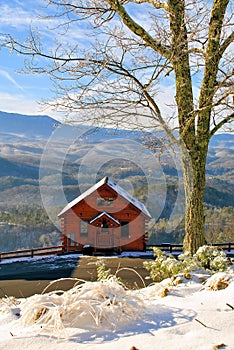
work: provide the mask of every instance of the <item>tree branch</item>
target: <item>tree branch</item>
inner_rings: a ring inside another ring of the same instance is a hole
[[[205,69],[202,87],[201,87],[199,103],[199,107],[203,108],[206,103],[210,104],[212,99],[214,95],[214,87],[216,83],[216,78],[218,70],[219,63],[221,58],[220,46],[220,40],[224,16],[229,0],[218,0],[214,2],[210,20],[209,27],[208,41],[206,53],[205,65]]]
[[[187,132],[189,128],[195,120],[196,116],[200,114],[198,113],[205,112],[214,108],[215,107],[220,105],[224,99],[228,97],[229,95],[233,95],[234,93],[234,91],[228,91],[228,92],[221,97],[221,98],[211,105],[208,105],[202,108],[194,110],[191,114],[191,115],[184,127],[182,132],[181,135],[182,137]],[[225,121],[220,127],[226,123]],[[214,133],[219,129],[215,129]]]
[[[199,103],[199,110],[207,106],[211,106],[216,90],[215,88],[217,83],[216,80],[220,61],[222,57],[220,51],[220,44],[224,18],[226,10],[229,0],[214,0],[209,25],[208,40],[205,59],[205,64],[204,75],[202,85],[200,90]],[[207,136],[210,129],[210,113],[208,107],[207,112],[198,114],[197,127],[197,133],[200,135]]]
[[[220,52],[220,56],[222,56],[225,51],[228,47],[234,40],[234,30],[226,39],[220,47],[219,54]]]
[[[107,0],[107,1],[114,11],[116,11],[121,18],[123,22],[133,33],[139,37],[144,41],[154,50],[159,53],[164,57],[169,59],[171,55],[171,51],[170,48],[164,45],[159,42],[155,41],[153,37],[141,26],[133,20],[130,16],[125,10],[120,1],[116,0]]]
[[[134,2],[139,4],[146,3],[150,3],[157,9],[165,9],[163,10],[168,11],[168,4],[165,2],[160,2],[156,0],[134,0]]]
[[[232,114],[228,116],[218,123],[210,132],[210,138],[223,126],[228,123],[232,121],[234,121],[234,113],[232,113]]]
[[[205,56],[205,51],[202,49],[194,47],[195,48],[192,48],[188,50],[188,54],[192,53],[196,53],[201,54],[204,58]]]

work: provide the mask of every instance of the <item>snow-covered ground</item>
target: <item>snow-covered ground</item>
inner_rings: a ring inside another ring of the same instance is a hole
[[[219,273],[209,277],[203,274],[193,274],[191,280],[180,277],[172,281],[168,279],[139,290],[126,290],[114,279],[101,282],[86,282],[65,292],[36,295],[23,299],[7,298],[0,300],[0,350],[22,350],[26,349],[37,350],[130,350],[136,349],[141,350],[190,350],[234,349],[234,273],[231,269],[228,273]],[[215,290],[219,287],[225,289]],[[201,284],[206,279],[206,283]]]
[[[68,257],[71,259],[76,259],[80,257],[85,256],[84,254],[65,254],[63,255],[58,255],[60,256],[54,255],[50,256],[52,255],[34,256],[33,258],[29,257],[20,257],[16,258],[4,259],[0,261],[0,266],[6,264],[10,264],[16,262],[18,262],[29,261],[29,262],[47,259],[56,263],[57,260],[66,259],[67,261]],[[118,255],[114,255],[116,257],[123,258],[127,257],[138,258],[153,258],[153,252],[147,251],[149,252],[133,251],[126,251]],[[229,256],[234,257],[234,250],[229,251],[225,250],[224,251],[227,256]],[[172,255],[177,256],[182,253],[179,251],[177,252],[173,252]],[[109,258],[113,258],[113,255],[110,255]],[[104,257],[108,259],[108,256],[106,256]]]

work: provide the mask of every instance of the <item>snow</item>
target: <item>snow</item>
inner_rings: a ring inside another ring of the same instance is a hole
[[[56,263],[57,260],[61,260],[62,259],[67,260],[68,256],[68,255],[58,255],[60,256],[54,255],[46,255],[46,254],[41,256],[27,257],[18,257],[14,258],[4,259],[0,261],[0,268],[1,266],[1,265],[14,263],[21,262],[31,262],[31,263],[35,262],[35,263],[40,260],[53,261]],[[73,260],[72,259],[77,260],[77,258],[83,256],[83,254],[69,254],[69,258],[69,259]]]
[[[121,225],[120,224],[119,220],[116,219],[111,215],[104,211],[104,212],[101,213],[91,220],[90,219],[90,224],[94,223],[95,221],[103,217],[104,216],[108,217],[110,219],[116,223],[117,225]]]
[[[0,267],[4,264],[8,264],[16,262],[21,262],[25,261],[32,262],[38,260],[47,259],[54,260],[56,264],[56,260],[65,259],[67,259],[68,255],[58,255],[60,256],[54,255],[55,256],[49,255],[44,255],[42,256],[34,256],[33,258],[29,257],[19,257],[6,259],[2,259],[0,262]],[[153,256],[153,251],[148,251],[144,252],[138,251],[125,251],[115,256],[121,258],[127,257],[138,258],[152,258]],[[78,257],[81,257],[86,255],[82,254],[69,254],[69,258],[72,260],[73,259],[77,260]],[[224,249],[224,253],[228,256],[230,256],[234,257],[234,250],[229,251],[225,251]],[[176,251],[169,254],[176,256],[180,255],[181,253],[180,251]],[[109,258],[114,258],[110,254]],[[106,258],[108,258],[109,257],[107,255]]]
[[[105,177],[83,193],[79,196],[69,203],[67,205],[58,215],[58,217],[59,217],[74,206],[94,192],[95,190],[99,189],[102,185],[106,184],[122,197],[124,198],[131,203],[141,211],[149,218],[151,218],[151,216],[144,204],[136,199],[125,190],[117,184],[107,177]]]
[[[231,269],[227,272],[217,273],[207,279],[207,275],[193,273],[190,280],[180,275],[175,280],[168,279],[139,290],[127,290],[114,278],[99,282],[87,282],[80,284],[65,292],[52,292],[41,295],[36,295],[23,299],[7,298],[0,300],[0,349],[9,350],[29,349],[34,350],[69,350],[73,349],[86,350],[129,350],[135,348],[139,350],[191,350],[234,349],[234,273]]]

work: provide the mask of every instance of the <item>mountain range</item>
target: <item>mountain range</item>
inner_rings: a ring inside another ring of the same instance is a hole
[[[88,128],[81,126],[78,130],[70,125],[64,125],[49,116],[29,116],[12,113],[0,112],[0,206],[18,205],[31,203],[43,206],[41,194],[47,192],[46,205],[54,207],[61,206],[60,199],[61,195],[59,186],[63,188],[66,200],[70,201],[78,195],[83,188],[87,188],[95,175],[95,179],[105,176],[110,176],[126,185],[131,186],[137,195],[144,199],[145,179],[148,184],[149,190],[151,185],[150,171],[154,173],[154,177],[167,183],[167,188],[176,183],[177,170],[172,156],[167,155],[156,161],[157,166],[152,166],[152,151],[145,150],[142,145],[145,141],[145,137],[138,131],[118,130],[102,128]],[[205,196],[205,202],[209,205],[221,207],[228,206],[234,206],[234,134],[215,134],[211,140],[207,160],[207,184]],[[167,194],[167,201],[173,195]],[[157,135],[156,140],[162,139]],[[89,169],[90,163],[94,167]],[[158,141],[160,150],[161,148],[160,141]],[[95,174],[92,173],[95,168]],[[127,184],[130,180],[131,184]]]

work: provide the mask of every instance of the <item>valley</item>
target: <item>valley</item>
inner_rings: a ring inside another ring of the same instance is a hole
[[[101,128],[94,128],[76,127],[69,125],[64,126],[55,120],[47,116],[27,116],[11,114],[0,112],[0,229],[1,251],[9,249],[9,244],[3,243],[6,232],[10,238],[20,233],[22,237],[35,237],[27,240],[23,238],[19,248],[28,248],[34,240],[43,246],[51,242],[59,243],[59,223],[57,219],[57,213],[69,202],[104,176],[110,176],[133,195],[146,204],[154,220],[151,226],[152,232],[161,230],[163,226],[163,221],[177,219],[171,215],[178,200],[180,169],[173,156],[173,152],[167,148],[162,148],[163,140],[160,134],[150,135],[150,142],[154,141],[154,149],[143,146],[149,144],[148,135],[142,135],[139,131],[116,130]],[[218,134],[212,138],[207,159],[207,183],[204,200],[209,218],[216,207],[224,221],[225,208],[234,206],[234,134]],[[183,229],[178,225],[171,233],[172,243],[179,243],[183,234]],[[33,216],[33,212],[42,211],[35,221],[22,222],[22,217]],[[157,236],[154,240],[165,241],[165,232],[162,231],[161,239]],[[233,222],[227,214],[228,225],[233,228]],[[44,240],[39,237],[50,234],[52,238]],[[10,214],[10,219],[4,220],[4,213]],[[18,216],[14,214],[18,210]],[[227,227],[226,221],[224,227]]]

